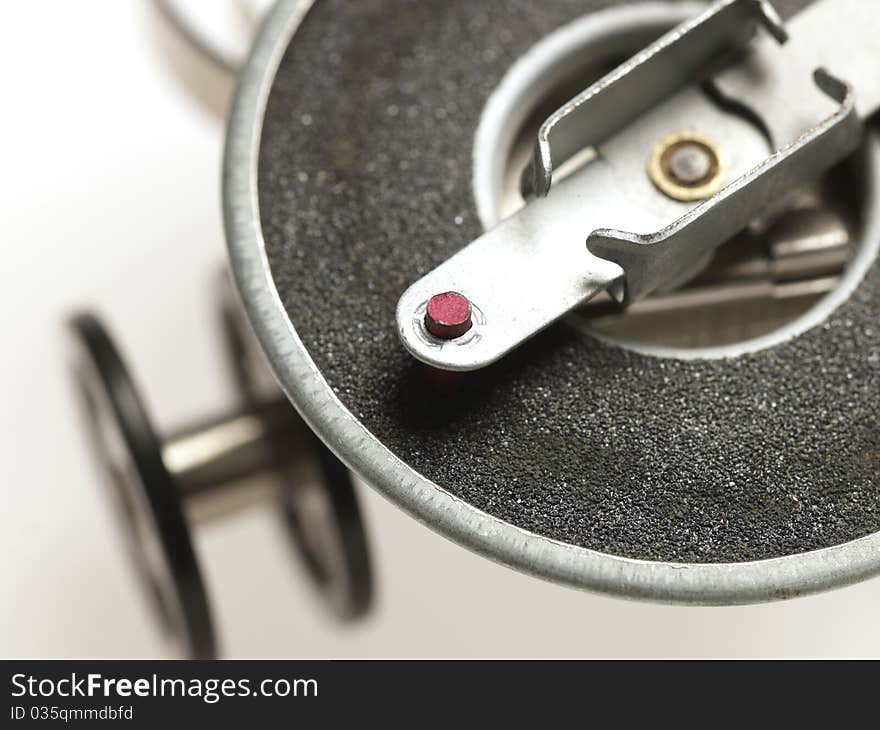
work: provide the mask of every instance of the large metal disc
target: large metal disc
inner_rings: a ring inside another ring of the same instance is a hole
[[[877,404],[880,381],[880,269],[875,261],[880,238],[877,139],[867,142],[846,192],[861,204],[859,255],[841,285],[781,341],[731,358],[660,357],[610,343],[561,322],[491,369],[439,383],[399,347],[394,308],[404,288],[483,232],[471,185],[474,141],[482,111],[510,68],[542,39],[588,12],[620,3],[580,0],[414,3],[387,0],[288,2],[274,10],[244,71],[230,126],[224,183],[227,233],[234,272],[252,323],[282,386],[320,437],[365,480],[435,529],[497,560],[555,580],[634,597],[705,603],[735,603],[783,598],[857,580],[880,571],[880,425]],[[595,36],[612,15],[606,13],[589,22]],[[637,24],[641,10],[633,7],[626,18]]]

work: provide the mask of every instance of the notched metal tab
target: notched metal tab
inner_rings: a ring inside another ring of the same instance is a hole
[[[823,171],[856,149],[861,139],[863,123],[857,112],[853,92],[848,84],[821,68],[814,72],[815,82],[821,90],[840,104],[839,110],[711,198],[688,212],[671,225],[653,234],[643,235],[607,229],[596,230],[587,238],[587,248],[592,254],[619,264],[625,272],[624,287],[624,304],[628,304],[649,294],[689,265],[743,229],[789,191],[820,176]]]
[[[599,144],[637,117],[686,85],[705,76],[712,64],[727,53],[740,50],[752,40],[759,25],[763,25],[779,43],[787,42],[788,34],[773,6],[766,0],[723,0],[714,4],[701,15],[671,31],[568,102],[549,117],[540,128],[532,163],[533,191],[537,197],[546,197],[552,184],[553,170],[580,150]]]

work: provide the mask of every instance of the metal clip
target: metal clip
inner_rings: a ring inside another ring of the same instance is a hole
[[[650,293],[701,258],[709,251],[744,228],[772,202],[805,181],[814,179],[835,162],[858,146],[862,133],[862,122],[856,111],[851,87],[821,68],[815,71],[814,79],[820,89],[840,104],[839,111],[802,135],[798,140],[786,147],[663,230],[647,235],[604,229],[593,231],[587,239],[587,249],[595,255],[619,264],[625,271],[623,303],[628,304]]]
[[[667,34],[554,112],[540,127],[532,167],[534,193],[539,197],[547,196],[551,187],[554,164],[560,164],[583,148],[599,144],[635,118],[684,86],[704,77],[714,61],[732,52],[742,50],[753,38],[759,23],[780,43],[788,41],[788,33],[774,8],[765,0],[724,0],[711,6],[701,15]]]

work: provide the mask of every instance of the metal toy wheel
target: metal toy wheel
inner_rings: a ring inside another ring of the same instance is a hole
[[[162,627],[185,655],[195,658],[212,658],[216,652],[216,643],[205,585],[193,546],[178,487],[165,465],[161,445],[139,393],[115,345],[98,319],[84,313],[71,319],[69,327],[75,350],[74,373],[85,411],[85,421],[103,473],[107,476],[129,545],[130,556]]]
[[[277,507],[281,524],[305,567],[307,576],[328,615],[347,622],[365,615],[371,606],[373,580],[367,541],[351,475],[309,431],[266,372],[226,280],[221,295],[222,325],[243,402],[242,411],[179,431],[163,439],[157,435],[137,387],[106,329],[93,314],[81,314],[70,319],[69,329],[74,348],[73,369],[93,447],[119,513],[132,560],[161,627],[181,654],[194,658],[216,657],[218,644],[211,618],[209,600],[191,536],[190,521],[222,517],[268,497]]]

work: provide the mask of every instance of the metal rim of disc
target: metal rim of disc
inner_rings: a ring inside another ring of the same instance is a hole
[[[301,431],[298,458],[307,460],[308,473],[303,480],[301,471],[279,465],[279,479],[283,487],[280,509],[289,541],[304,567],[317,594],[338,619],[353,620],[366,614],[372,605],[373,579],[369,546],[352,476],[343,463],[303,424]],[[221,325],[233,376],[242,398],[251,406],[270,396],[269,390],[277,391],[277,385],[271,375],[262,373],[268,366],[227,277],[220,281]],[[278,453],[278,463],[283,464],[286,454]],[[297,418],[291,405],[291,417]]]
[[[191,538],[178,488],[163,459],[161,445],[139,393],[113,341],[98,318],[90,314],[80,314],[70,319],[69,330],[79,355],[76,376],[84,398],[95,447],[113,485],[131,542],[136,569],[153,601],[162,624],[191,658],[213,658],[216,654],[216,642],[206,589]],[[109,436],[118,440],[125,464],[113,464],[98,419],[114,430]]]
[[[707,605],[745,604],[789,598],[854,583],[880,573],[880,532],[832,547],[789,556],[749,562],[708,564],[656,562],[621,557],[552,540],[511,525],[465,503],[409,467],[376,439],[339,400],[318,370],[283,308],[268,264],[260,222],[257,182],[257,165],[263,115],[279,63],[314,0],[281,0],[267,19],[241,75],[227,133],[224,167],[224,210],[227,244],[235,279],[251,322],[283,389],[310,426],[349,468],[410,514],[441,534],[495,561],[553,581],[585,589],[637,599]],[[874,144],[872,161],[880,165],[880,153]]]

